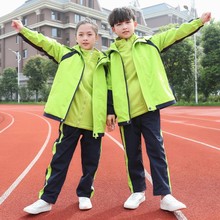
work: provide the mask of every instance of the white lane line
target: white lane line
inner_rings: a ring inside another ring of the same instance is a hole
[[[114,142],[124,151],[124,148],[122,144],[110,135],[107,133],[104,134],[107,136]]]
[[[179,210],[177,211],[175,211],[173,212],[177,219],[180,220],[187,220],[186,216]]]
[[[178,220],[187,220],[186,216],[183,214],[181,210],[177,210],[179,211],[174,211],[173,213],[177,219]],[[107,136],[114,142],[124,151],[124,148],[122,144],[110,135],[107,133],[104,134]],[[148,181],[152,184],[153,184],[152,182],[152,178],[150,174],[146,171],[146,168],[145,170],[145,176]]]
[[[178,135],[168,132],[164,131],[162,132],[172,136],[182,139],[196,143],[210,148],[214,149],[219,151],[220,149],[220,148],[212,145],[207,144],[203,142],[198,141],[193,139],[188,138]]]
[[[2,133],[11,126],[14,122],[14,117],[10,114],[3,112],[0,113],[8,115],[11,119],[11,120],[10,124],[1,130],[0,129],[0,133]]]
[[[150,185],[153,185],[152,178],[150,174],[146,171],[146,168],[145,170],[145,176],[147,180],[152,184]]]
[[[216,122],[216,120],[217,120],[218,123],[218,119],[211,119],[205,118],[203,117],[210,116],[219,117],[219,113],[218,114],[218,115],[205,114],[201,115],[192,115],[191,113],[191,116],[188,116],[178,115],[173,112],[173,114],[163,114],[162,117],[163,120],[163,116],[166,116],[174,118],[175,116],[175,118],[188,119],[192,119],[196,121],[201,121],[212,122]],[[201,116],[203,118],[197,118],[197,116]],[[219,112],[219,110],[217,111]]]
[[[207,129],[212,130],[220,131],[220,129],[218,128],[209,127],[205,126],[201,126],[194,124],[183,123],[183,124],[189,126],[187,125],[191,126],[194,126],[195,127]]]
[[[170,123],[174,123],[183,125],[192,126],[196,127],[201,128],[212,130],[220,131],[220,128],[216,128],[204,126],[202,126],[195,124],[187,123],[184,121],[179,121],[171,120],[163,119],[163,121]]]
[[[48,132],[47,137],[43,145],[38,153],[35,157],[27,167],[20,175],[12,184],[4,193],[0,198],[0,205],[4,202],[13,191],[19,184],[31,169],[38,160],[45,149],[49,141],[51,134],[51,125],[47,120],[40,116],[32,113],[29,113],[34,115],[38,117],[39,117],[45,121],[48,125]]]

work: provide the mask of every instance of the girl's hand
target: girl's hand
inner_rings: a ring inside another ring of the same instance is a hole
[[[19,20],[12,20],[12,22],[11,26],[18,32],[20,32],[23,27],[24,27],[21,21]]]

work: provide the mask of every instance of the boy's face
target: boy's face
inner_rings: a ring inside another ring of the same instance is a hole
[[[119,37],[123,39],[127,39],[129,38],[133,35],[135,27],[137,26],[137,22],[133,21],[133,19],[129,19],[131,20],[125,20],[127,21],[120,22],[114,25],[114,27],[112,27],[113,32]]]
[[[76,40],[80,47],[86,50],[92,50],[95,45],[97,38],[97,36],[92,27],[91,24],[83,24],[79,26],[76,36]]]

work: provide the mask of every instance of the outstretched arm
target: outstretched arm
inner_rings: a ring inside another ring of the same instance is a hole
[[[11,26],[19,33],[24,26],[23,25],[21,21],[19,20],[12,20],[12,22]]]

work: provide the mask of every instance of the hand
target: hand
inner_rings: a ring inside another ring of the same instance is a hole
[[[20,32],[23,27],[24,27],[21,21],[19,20],[12,20],[12,22],[11,26],[18,32]]]
[[[211,12],[205,12],[205,14],[204,12],[200,18],[203,23],[203,24],[210,21],[211,19]]]
[[[106,122],[107,126],[107,130],[110,132],[114,130],[115,129],[116,119],[115,115],[107,115],[107,119]]]

